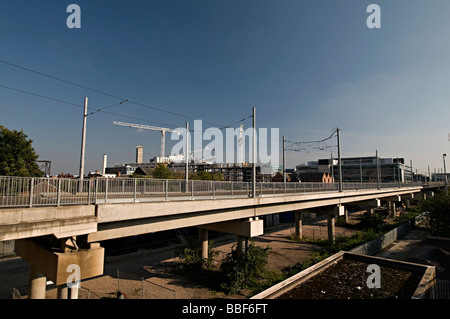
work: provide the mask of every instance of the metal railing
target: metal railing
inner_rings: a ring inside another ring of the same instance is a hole
[[[0,207],[21,207],[78,205],[112,203],[146,202],[157,201],[190,200],[234,198],[251,198],[251,182],[204,181],[200,180],[191,180],[186,184],[185,180],[165,180],[145,178],[105,178],[87,179],[47,178],[7,177],[0,175]],[[256,182],[255,197],[282,196],[309,193],[338,192],[338,183],[309,183]],[[343,183],[343,191],[355,190],[377,189],[377,183]],[[381,183],[379,188],[399,188],[398,183]],[[411,184],[401,184],[400,188],[414,186]]]

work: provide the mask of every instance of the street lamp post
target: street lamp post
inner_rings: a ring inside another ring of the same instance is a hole
[[[446,163],[445,161],[446,153],[443,154],[444,170],[444,175],[445,189],[446,195],[448,192],[447,180],[446,169]]]

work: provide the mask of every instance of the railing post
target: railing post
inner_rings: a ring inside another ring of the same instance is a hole
[[[264,196],[263,195],[262,186],[262,182],[260,182],[260,197]]]
[[[164,199],[166,202],[169,198],[169,181],[166,179],[164,182]]]
[[[212,182],[213,199],[215,199],[215,184],[216,186],[215,182],[212,181],[211,184]]]
[[[133,200],[134,204],[136,202],[137,188],[137,180],[135,177],[134,182],[134,186],[133,184],[134,188],[133,196]]]
[[[233,181],[231,181],[231,198],[233,198]]]
[[[61,178],[58,178],[57,183],[57,206],[60,206],[60,201],[61,185]]]
[[[31,208],[33,204],[33,199],[34,183],[34,178],[31,178],[30,192],[29,207]]]
[[[105,199],[104,203],[107,203],[108,187],[108,178],[106,178],[105,181],[106,185],[105,186]]]
[[[249,197],[249,182],[246,182],[246,184],[247,194],[246,195],[248,199]]]
[[[88,193],[87,204],[90,204],[91,188],[91,181],[93,180],[89,179],[88,186]]]
[[[98,190],[98,177],[96,177],[95,183],[94,198],[94,204],[98,203],[97,202]]]
[[[194,182],[195,181],[191,180],[191,200],[195,199],[194,198]]]

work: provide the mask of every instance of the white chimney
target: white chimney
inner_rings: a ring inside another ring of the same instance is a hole
[[[106,175],[105,174],[107,163],[107,154],[104,154],[103,157],[103,162],[102,175]]]

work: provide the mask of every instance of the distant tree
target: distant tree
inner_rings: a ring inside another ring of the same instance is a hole
[[[169,179],[173,178],[173,175],[171,171],[165,164],[162,163],[158,163],[153,172],[153,177],[159,179]]]
[[[434,197],[429,198],[425,200],[420,204],[420,208],[422,211],[429,212],[430,226],[431,233],[433,236],[450,237],[450,200],[449,195],[444,192],[446,191],[441,191],[436,193]]]
[[[203,180],[212,180],[212,176],[209,172],[205,171],[199,171],[197,174],[198,179]]]
[[[36,162],[39,156],[31,145],[33,141],[27,138],[28,136],[21,131],[12,131],[0,125],[0,175],[5,176],[39,177],[44,176],[44,172],[42,172]]]
[[[216,181],[223,181],[224,179],[222,173],[218,172],[220,173],[215,173],[213,176],[213,180]]]

